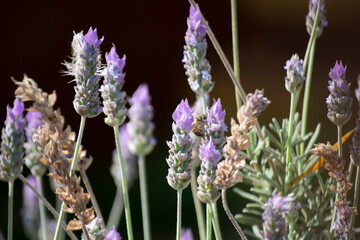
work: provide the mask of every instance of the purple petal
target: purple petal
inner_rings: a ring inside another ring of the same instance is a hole
[[[84,36],[82,40],[87,43],[93,46],[95,47],[93,48],[98,48],[103,41],[104,39],[104,37],[103,36],[100,40],[99,38],[98,40],[97,29],[93,30],[91,26],[87,34]]]

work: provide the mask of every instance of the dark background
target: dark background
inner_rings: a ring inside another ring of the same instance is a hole
[[[20,81],[25,73],[35,80],[45,92],[57,91],[58,99],[56,106],[60,108],[68,124],[76,131],[81,120],[72,107],[74,93],[72,79],[60,72],[66,68],[61,64],[69,59],[73,31],[78,32],[82,30],[86,33],[90,26],[97,28],[99,36],[106,36],[101,48],[103,53],[108,52],[114,42],[120,56],[126,53],[127,59],[125,68],[126,76],[124,88],[130,96],[141,83],[148,82],[155,111],[156,136],[158,143],[152,154],[147,159],[149,192],[153,239],[173,239],[175,235],[176,213],[176,192],[166,183],[167,167],[165,159],[168,155],[166,141],[171,139],[171,115],[178,103],[186,97],[192,103],[195,98],[187,83],[182,63],[183,49],[189,5],[186,0],[170,1],[85,1],[8,1],[0,7],[0,28],[2,33],[0,38],[1,54],[0,60],[2,93],[0,97],[0,123],[5,119],[6,105],[13,102],[15,86],[10,79],[11,75]],[[240,0],[238,4],[238,12],[241,71],[241,81],[246,92],[253,92],[256,88],[265,89],[265,95],[273,102],[259,120],[261,124],[267,124],[273,117],[280,119],[288,117],[290,94],[284,89],[285,63],[295,52],[303,58],[309,37],[305,28],[305,16],[308,11],[308,1],[292,0]],[[327,89],[328,73],[338,59],[347,65],[347,80],[352,83],[352,92],[357,86],[356,78],[359,73],[360,32],[359,1],[351,0],[326,2],[328,26],[317,42],[310,107],[309,129],[313,129],[318,121],[322,123],[321,141],[336,142],[336,127],[327,120],[325,99],[329,94]],[[109,172],[112,151],[114,147],[112,129],[103,123],[104,114],[87,120],[82,144],[95,159],[88,173],[104,216],[107,220],[115,192],[115,186]],[[227,56],[232,61],[230,1],[200,0],[199,5]],[[235,116],[235,102],[233,85],[209,40],[209,47],[207,57],[212,67],[212,76],[216,84],[211,94],[212,98],[220,98],[227,113],[226,122],[230,123],[230,117]],[[136,181],[130,193],[135,239],[142,239],[141,213],[138,186]],[[22,202],[21,189],[23,184],[17,179],[15,186],[14,239],[24,239],[19,212]],[[190,189],[184,190],[183,226],[192,227],[197,240],[197,230]],[[7,183],[0,181],[0,230],[6,236],[7,214]],[[237,239],[235,231],[219,206],[224,239]],[[234,195],[233,191],[228,191],[230,207],[235,214],[243,207],[244,200]],[[345,132],[354,127],[357,104],[353,102],[354,118],[343,127]],[[125,225],[123,221],[119,229],[122,235],[126,235]],[[47,195],[53,201],[55,197]]]

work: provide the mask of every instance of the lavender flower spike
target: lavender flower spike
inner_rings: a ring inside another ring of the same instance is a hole
[[[197,179],[198,185],[198,189],[197,194],[199,198],[202,202],[207,203],[215,202],[220,196],[219,190],[213,183],[216,177],[216,170],[218,161],[221,159],[222,155],[219,150],[216,149],[213,142],[211,136],[209,141],[204,143],[200,148],[200,154],[201,164],[200,171],[199,175]]]
[[[25,138],[24,135],[24,131],[26,123],[26,120],[23,116],[24,108],[24,104],[20,101],[17,97],[14,102],[14,108],[7,107],[7,115],[4,128],[2,130],[2,139],[0,153],[0,180],[7,181],[11,181],[17,178],[21,174],[23,166],[23,147]]]
[[[181,231],[181,236],[180,240],[194,240],[194,238],[192,232],[190,228],[182,228]]]
[[[26,115],[27,122],[26,131],[26,136],[27,140],[24,145],[25,151],[25,156],[24,158],[25,164],[30,170],[33,176],[42,176],[45,172],[46,168],[45,165],[40,162],[42,155],[35,144],[32,139],[32,136],[34,132],[38,127],[42,125],[42,120],[41,122],[42,115],[40,112],[36,112],[28,111]]]
[[[105,240],[121,240],[120,234],[116,231],[116,230],[114,226],[107,234]]]
[[[103,110],[106,117],[104,122],[110,126],[118,126],[122,124],[126,117],[127,110],[125,106],[126,102],[125,98],[126,94],[122,89],[124,82],[125,73],[123,73],[123,69],[125,65],[126,56],[120,59],[117,53],[114,44],[110,52],[106,54],[107,65],[104,69],[102,73],[104,80],[103,84],[100,89],[101,94],[103,99]]]
[[[68,74],[75,77],[74,81],[78,84],[74,87],[75,91],[75,98],[73,102],[74,107],[77,113],[83,116],[91,118],[100,114],[102,110],[98,94],[99,88],[101,57],[99,47],[104,38],[98,39],[97,30],[93,30],[90,26],[89,32],[85,35],[81,32],[74,35],[72,43],[72,61],[64,64],[68,69]]]
[[[262,235],[264,240],[283,239],[287,233],[287,227],[285,219],[285,215],[290,209],[290,202],[294,200],[290,197],[282,197],[278,194],[274,193],[272,197],[264,206],[264,211],[262,215],[263,221],[263,230]]]
[[[150,98],[148,86],[145,84],[141,84],[138,88],[133,95],[129,102],[131,106],[128,112],[128,114],[130,121],[127,125],[127,129],[129,133],[130,137],[130,141],[128,143],[129,150],[136,155],[148,155],[153,149],[156,143],[156,140],[153,136],[153,132],[155,125],[151,121],[153,117],[153,108],[150,103]]]
[[[202,20],[200,11],[198,6],[195,7],[191,6],[190,9],[190,15],[187,21],[188,29],[186,33],[185,40],[186,44],[184,47],[184,56],[182,61],[186,70],[186,74],[188,77],[188,82],[191,88],[196,94],[201,95],[205,93],[209,93],[213,89],[214,84],[211,80],[210,70],[211,68],[206,58],[207,42],[205,37],[206,33],[207,26]]]
[[[334,68],[330,70],[329,76],[332,80],[329,83],[329,88],[330,94],[326,100],[327,105],[328,109],[328,113],[327,115],[330,120],[337,126],[341,126],[347,122],[350,118],[352,113],[351,112],[352,99],[350,96],[350,90],[349,92],[350,85],[345,79],[346,67],[344,67],[340,60],[340,64],[336,61]]]
[[[316,16],[317,9],[319,5],[319,0],[309,0],[309,11],[307,16],[306,17],[306,26],[308,34],[311,35],[311,34]],[[325,14],[326,13],[324,0],[322,3],[320,7],[319,17],[318,18],[318,22],[316,25],[315,36],[318,37],[322,34],[323,28],[328,25]]]
[[[222,110],[221,102],[219,98],[216,102],[214,98],[213,103],[213,105],[209,108],[207,109],[207,113],[206,128],[208,136],[210,136],[217,150],[222,154],[223,150],[223,147],[226,142],[225,135],[226,130],[227,132],[227,127],[225,123],[225,111]]]
[[[191,178],[192,156],[191,158],[192,147],[194,143],[189,134],[193,126],[192,125],[194,118],[193,114],[194,110],[191,109],[188,103],[187,99],[184,100],[178,105],[172,116],[174,121],[172,125],[172,129],[174,133],[172,137],[172,141],[168,141],[167,144],[170,148],[169,152],[169,156],[166,160],[169,166],[167,180],[170,186],[177,190],[185,189],[190,182]]]
[[[303,60],[299,59],[299,56],[296,54],[294,54],[289,61],[288,59],[284,68],[286,71],[287,69],[287,75],[285,78],[285,86],[287,90],[291,93],[295,93],[295,92],[300,90],[305,80],[305,78],[302,74],[304,70],[303,69]]]

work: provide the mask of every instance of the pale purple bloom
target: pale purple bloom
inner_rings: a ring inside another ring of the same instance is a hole
[[[310,0],[309,3],[309,11],[307,16],[306,17],[306,25],[307,31],[310,35],[311,34],[316,16],[317,9],[319,4],[319,0]],[[315,36],[318,37],[322,34],[323,28],[328,25],[325,14],[326,13],[325,6],[325,1],[322,1],[322,3],[320,7],[320,10],[318,20],[318,24],[316,25]]]
[[[120,234],[116,231],[116,230],[114,226],[107,234],[105,240],[121,240]]]
[[[125,65],[126,58],[124,55],[121,60],[116,52],[115,46],[113,46],[110,52],[106,56],[107,66],[103,70],[102,74],[104,77],[104,81],[100,89],[101,95],[103,99],[103,111],[106,116],[105,123],[111,126],[118,126],[122,124],[126,118],[126,114],[127,110],[125,106],[126,102],[126,93],[122,90],[124,83],[125,72],[123,74],[123,69]]]
[[[182,228],[181,231],[181,235],[180,240],[194,240],[194,238],[192,233],[191,228]]]
[[[282,239],[286,236],[288,229],[285,219],[285,214],[289,211],[291,207],[289,203],[294,200],[290,197],[283,197],[275,193],[263,207],[264,211],[262,215],[263,221],[263,230],[262,235],[264,240],[273,240]]]
[[[153,136],[153,131],[155,127],[154,123],[151,121],[153,117],[153,108],[150,102],[150,96],[148,86],[145,84],[141,84],[138,88],[133,95],[129,102],[131,106],[128,112],[128,115],[130,120],[127,126],[128,131],[130,135],[130,141],[128,142],[128,146],[131,152],[137,155],[148,155],[153,149],[156,144],[156,140]]]
[[[198,189],[197,194],[200,200],[205,203],[215,202],[220,196],[219,190],[213,183],[216,177],[216,173],[217,165],[222,156],[221,152],[216,149],[211,137],[210,136],[210,140],[203,143],[200,147],[199,154],[201,161],[201,165],[199,175],[197,179],[198,185]]]
[[[167,178],[169,185],[176,190],[180,190],[186,188],[190,182],[191,176],[191,170],[193,158],[192,157],[192,149],[194,142],[191,138],[189,134],[192,128],[192,124],[194,120],[193,112],[188,103],[187,99],[180,102],[172,116],[174,121],[172,125],[172,129],[174,133],[172,137],[172,141],[166,141],[169,148],[169,156],[166,160],[168,164],[169,168]]]
[[[98,39],[97,30],[90,28],[87,34],[84,37],[83,32],[74,34],[72,45],[72,57],[71,62],[64,63],[68,70],[68,74],[75,77],[76,86],[74,87],[75,91],[75,97],[73,103],[76,112],[82,116],[91,118],[97,116],[102,111],[99,96],[99,85],[100,77],[101,57],[99,47],[104,38]]]
[[[27,140],[28,142],[32,142],[32,136],[34,132],[38,127],[42,125],[42,120],[41,122],[42,114],[43,113],[37,112],[28,111],[26,115],[27,122],[26,133]]]
[[[246,103],[244,106],[243,115],[249,117],[256,117],[260,115],[260,113],[264,111],[270,103],[270,101],[265,97],[264,96],[264,92],[265,91],[256,89],[255,94],[249,93],[246,98]]]
[[[188,82],[191,88],[196,94],[201,95],[205,93],[209,93],[213,89],[214,84],[211,80],[211,76],[210,71],[211,68],[206,58],[207,44],[206,37],[205,39],[207,26],[202,20],[200,10],[197,4],[195,7],[191,6],[190,9],[190,15],[187,21],[188,29],[186,33],[185,40],[186,44],[184,47],[184,56],[182,61],[186,70],[186,74],[188,77]]]
[[[288,59],[284,68],[287,72],[287,76],[285,78],[285,86],[287,90],[291,93],[295,93],[295,92],[300,90],[306,78],[302,75],[304,70],[303,69],[303,60],[298,58],[300,57],[296,54],[294,54],[289,61]]]
[[[20,101],[17,97],[14,102],[14,108],[7,107],[7,116],[5,121],[5,125],[2,130],[2,139],[0,153],[0,180],[7,181],[16,179],[19,174],[21,174],[23,166],[23,153],[24,155],[23,147],[25,139],[24,133],[25,131],[26,120],[23,116],[24,107],[24,103]]]
[[[330,70],[329,76],[332,80],[329,83],[329,88],[330,94],[326,100],[327,105],[328,109],[328,113],[327,115],[330,120],[337,126],[341,126],[347,122],[350,118],[352,114],[351,111],[352,99],[350,96],[350,84],[345,79],[346,67],[344,67],[340,60],[340,64],[336,61],[334,68]]]
[[[207,132],[208,137],[211,137],[214,144],[217,150],[221,153],[222,153],[223,147],[226,142],[225,135],[226,130],[227,132],[227,127],[225,123],[225,109],[223,112],[221,103],[220,98],[216,101],[214,98],[213,103],[213,105],[209,108],[207,108],[206,130]]]

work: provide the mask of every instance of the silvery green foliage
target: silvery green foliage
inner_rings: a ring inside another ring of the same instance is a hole
[[[212,89],[215,83],[211,81],[210,66],[208,60],[205,58],[207,49],[206,32],[207,26],[202,20],[200,11],[198,5],[194,8],[191,4],[190,11],[190,15],[187,21],[188,29],[186,33],[185,40],[186,44],[184,47],[184,56],[182,61],[186,70],[186,74],[188,77],[188,82],[191,88],[196,94],[201,95],[205,93],[209,93]]]
[[[211,137],[209,141],[205,141],[200,147],[199,154],[201,162],[200,171],[197,180],[198,184],[197,193],[198,197],[202,202],[207,203],[215,202],[220,196],[219,189],[215,186],[213,182],[215,181],[216,176],[216,172],[218,161],[221,159],[222,155],[220,151],[216,149]]]
[[[105,240],[106,235],[106,231],[101,229],[101,221],[100,219],[96,217],[90,223],[86,225],[86,228],[88,232],[90,240]],[[84,233],[83,233],[81,237],[82,240],[84,240],[86,239]]]
[[[26,120],[23,116],[24,109],[24,105],[17,97],[14,102],[14,107],[7,106],[7,116],[5,121],[5,125],[2,130],[2,139],[0,153],[0,180],[6,181],[10,181],[15,179],[21,174],[23,167],[23,158],[24,152],[23,147],[25,139],[24,132],[26,124]]]
[[[311,35],[311,34],[316,16],[317,9],[319,5],[319,0],[309,0],[309,11],[307,16],[306,17],[306,28],[309,35]],[[317,37],[319,37],[322,33],[324,27],[328,25],[325,14],[326,13],[325,6],[325,1],[322,1],[322,3],[320,7],[320,10],[318,18],[318,22],[316,26],[315,35]]]
[[[330,92],[330,94],[326,100],[326,103],[328,108],[328,112],[327,116],[335,125],[340,126],[344,125],[350,118],[352,114],[351,109],[353,99],[350,96],[350,85],[345,78],[346,69],[347,68],[343,66],[341,60],[339,65],[337,61],[336,62],[334,68],[330,71],[329,75],[330,79],[328,88]]]
[[[124,82],[125,73],[123,73],[123,67],[124,69],[126,59],[125,55],[121,60],[116,52],[115,46],[113,46],[110,53],[106,53],[106,57],[107,65],[104,69],[102,73],[104,77],[104,81],[100,89],[101,95],[103,99],[103,111],[106,116],[105,123],[112,127],[121,125],[124,121],[126,117],[127,110],[125,106],[126,102],[126,93],[122,89]]]
[[[130,120],[127,125],[127,129],[129,133],[130,137],[130,141],[128,141],[128,145],[129,149],[133,154],[145,156],[149,154],[153,149],[156,144],[156,140],[153,136],[153,131],[155,127],[154,123],[152,122],[153,114],[153,108],[150,103],[150,96],[148,86],[142,83],[134,93],[131,99],[128,100],[131,106],[128,112],[128,116]]]
[[[75,97],[73,103],[75,109],[78,114],[82,116],[91,118],[100,114],[102,110],[99,95],[99,89],[101,58],[99,47],[104,38],[98,39],[97,30],[90,28],[87,34],[83,36],[83,32],[75,33],[72,42],[72,61],[64,64],[68,69],[68,74],[75,77],[76,86],[74,87],[75,91]]]
[[[194,110],[191,109],[188,103],[187,99],[184,100],[178,105],[172,116],[174,121],[172,125],[172,129],[174,133],[171,141],[166,141],[169,148],[169,156],[166,160],[169,167],[167,178],[168,184],[176,190],[180,190],[184,189],[189,185],[191,178],[191,169],[193,160],[192,155],[192,149],[194,142],[189,134],[193,126],[192,125],[194,118],[193,114]]]

